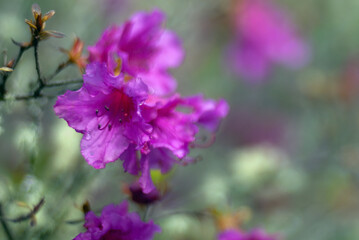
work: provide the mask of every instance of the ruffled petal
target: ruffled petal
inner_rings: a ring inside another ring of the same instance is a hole
[[[65,119],[70,127],[74,128],[77,131],[83,133],[87,129],[87,125],[91,122],[94,117],[96,117],[96,100],[94,100],[88,92],[86,88],[82,87],[82,88],[76,91],[66,91],[65,95],[58,96],[58,99],[54,107],[55,114],[59,117]]]
[[[97,119],[94,119],[91,124],[90,131],[86,132],[84,136],[81,141],[81,152],[84,157],[88,163],[95,168],[104,168],[108,162],[112,162],[118,159],[123,152],[128,148],[129,144],[129,140],[121,134],[121,127],[116,128],[115,125],[110,131],[106,128],[102,130],[98,129],[97,123]]]
[[[155,68],[164,69],[171,68],[179,66],[182,62],[184,58],[184,50],[181,42],[177,35],[174,32],[167,30],[162,33],[157,45],[159,49],[153,64]]]

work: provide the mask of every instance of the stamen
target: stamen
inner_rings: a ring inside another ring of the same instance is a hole
[[[108,121],[103,127],[101,124],[98,124],[98,130],[103,130],[109,126],[109,130],[111,130],[112,126]]]
[[[117,76],[121,73],[122,67],[122,60],[123,59],[119,58],[115,60],[117,64],[115,68],[114,69],[114,75]]]
[[[109,111],[109,107],[105,105],[104,108],[108,111]]]
[[[96,108],[96,116],[98,116],[99,112],[98,108],[97,110]]]

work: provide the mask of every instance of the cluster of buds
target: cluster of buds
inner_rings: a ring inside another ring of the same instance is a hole
[[[51,10],[48,12],[43,16],[40,8],[38,4],[33,4],[32,7],[32,12],[34,19],[34,21],[26,19],[25,18],[25,22],[29,25],[32,36],[32,38],[31,42],[26,44],[32,45],[35,41],[39,41],[44,40],[50,37],[60,38],[64,37],[64,34],[56,31],[50,30],[45,31],[46,21],[50,19],[55,13],[55,11]]]

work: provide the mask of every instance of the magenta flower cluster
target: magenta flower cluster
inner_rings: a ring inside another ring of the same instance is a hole
[[[221,232],[218,236],[218,240],[277,240],[280,238],[279,237],[275,235],[271,235],[265,232],[264,230],[260,229],[254,229],[249,232],[243,232],[236,229],[231,229]]]
[[[235,39],[231,45],[229,51],[229,57],[230,65],[237,74],[253,82],[262,81],[269,73],[273,64],[279,64],[291,68],[298,68],[304,65],[309,60],[309,50],[307,45],[304,41],[300,39],[296,33],[294,24],[290,20],[285,12],[269,0],[244,0],[238,2],[235,12]]]
[[[147,223],[143,222],[142,221],[137,213],[128,213],[128,205],[127,200],[118,205],[109,205],[104,208],[100,217],[98,217],[92,212],[87,212],[85,219],[85,223],[84,225],[87,230],[85,233],[80,233],[74,240],[144,240],[151,240],[156,232],[161,232],[160,228],[151,221]]]
[[[207,130],[210,134],[214,134],[222,118],[226,116],[229,108],[227,103],[223,100],[205,99],[201,94],[189,97],[183,97],[176,93],[177,84],[173,76],[169,73],[169,69],[180,65],[185,55],[180,40],[173,32],[162,28],[165,17],[161,11],[155,10],[149,13],[139,12],[121,26],[113,26],[107,29],[95,45],[89,47],[89,63],[83,76],[84,82],[82,88],[77,91],[67,91],[64,95],[59,96],[54,108],[55,112],[60,118],[64,118],[72,128],[84,135],[81,141],[81,152],[88,163],[95,168],[104,168],[106,164],[118,160],[122,160],[124,170],[134,175],[140,176],[139,183],[144,193],[149,193],[155,189],[150,176],[150,169],[160,169],[162,173],[168,172],[174,164],[187,161],[190,150],[200,129]]]

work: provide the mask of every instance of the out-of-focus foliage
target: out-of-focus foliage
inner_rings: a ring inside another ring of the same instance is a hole
[[[155,239],[214,239],[217,229],[211,209],[223,212],[234,212],[243,207],[250,209],[251,218],[244,221],[242,227],[246,229],[259,226],[271,232],[281,233],[286,240],[348,240],[359,239],[359,174],[359,26],[359,2],[355,0],[338,1],[334,0],[280,0],[276,1],[291,17],[301,35],[311,47],[311,61],[305,68],[293,71],[277,65],[263,84],[250,84],[227,70],[224,52],[234,33],[231,21],[234,0],[186,0],[178,1],[154,0],[71,0],[51,1],[37,0],[44,12],[54,9],[57,13],[47,24],[49,29],[55,29],[66,34],[64,39],[50,39],[39,44],[39,55],[41,68],[45,75],[51,74],[67,56],[57,51],[61,47],[67,49],[71,47],[75,35],[82,39],[86,46],[94,43],[109,24],[120,24],[135,11],[162,8],[167,14],[167,27],[176,31],[183,41],[187,57],[181,67],[172,71],[184,96],[201,92],[212,98],[224,97],[230,104],[230,114],[224,122],[215,143],[211,148],[199,150],[192,154],[200,156],[201,161],[189,166],[176,168],[169,178],[168,192],[161,201],[148,209],[147,216],[162,227],[162,234],[158,234]],[[45,196],[45,204],[36,215],[37,224],[31,228],[29,222],[7,223],[19,239],[71,239],[83,230],[82,223],[70,224],[66,222],[84,219],[80,207],[87,199],[96,214],[107,204],[120,202],[128,196],[122,192],[122,182],[130,182],[134,179],[123,172],[120,162],[116,162],[101,170],[96,170],[86,164],[79,151],[80,134],[69,128],[65,122],[56,118],[52,109],[54,98],[22,102],[0,103],[0,200],[5,217],[12,218],[27,213],[28,209],[19,206],[16,202],[24,202],[32,206]],[[7,50],[8,56],[16,56],[17,49],[10,40],[29,41],[28,27],[23,20],[31,17],[30,9],[33,2],[21,0],[9,1],[0,0],[0,47]],[[9,92],[26,93],[37,79],[31,52],[27,52],[7,83]],[[58,75],[57,79],[72,79],[80,76],[77,67]],[[51,94],[62,94],[65,89],[50,89]],[[133,210],[144,211],[139,207],[132,205]],[[0,239],[6,239],[1,228]]]

